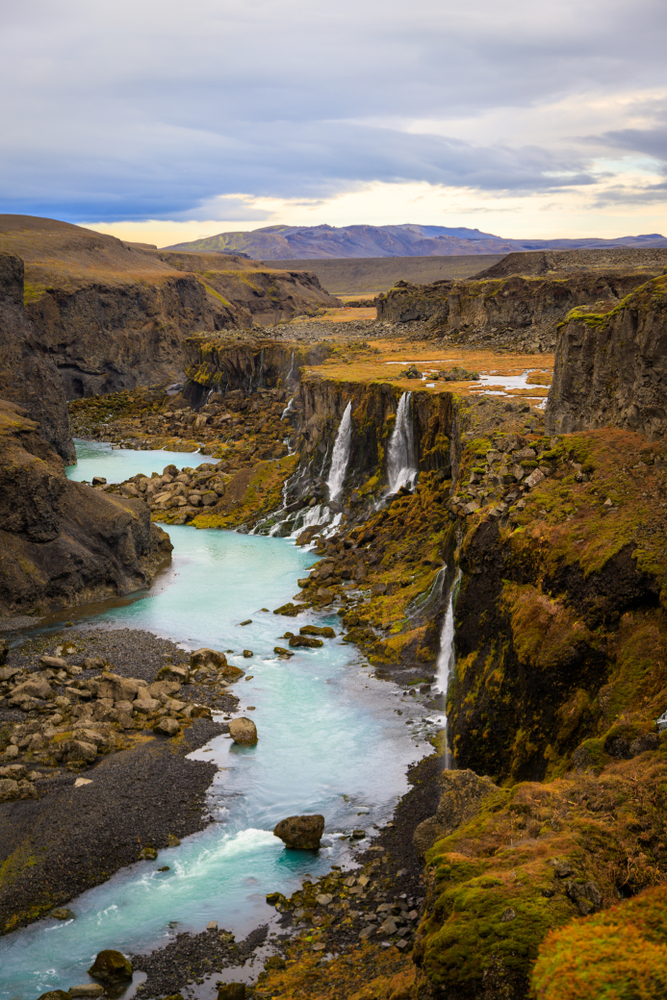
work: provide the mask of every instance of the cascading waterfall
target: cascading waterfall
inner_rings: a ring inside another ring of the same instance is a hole
[[[446,700],[449,681],[454,663],[454,637],[455,633],[454,616],[454,603],[461,574],[459,570],[450,590],[446,612],[441,633],[440,648],[436,668],[436,679],[435,686]],[[445,766],[448,770],[451,766],[451,757],[448,745],[445,746]],[[446,714],[442,715],[441,722],[446,730]]]
[[[336,500],[342,492],[344,482],[350,455],[350,450],[352,430],[351,407],[351,401],[349,401],[344,412],[336,437],[333,451],[329,476],[327,482],[330,500]]]
[[[291,353],[290,362],[290,368],[287,376],[287,380],[296,380],[297,376],[295,369],[295,350],[293,349]]]
[[[387,473],[389,485],[389,493],[396,493],[402,486],[413,485],[417,474],[415,454],[413,424],[411,408],[412,392],[404,392],[399,401],[394,429],[388,446],[387,457]]]
[[[286,419],[290,413],[294,412],[293,411],[294,395],[289,400],[281,415],[281,419]]]

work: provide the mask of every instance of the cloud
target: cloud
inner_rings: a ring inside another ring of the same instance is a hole
[[[659,0],[563,0],[553,5],[511,0],[500,6],[495,0],[415,0],[409,7],[394,0],[339,0],[335,6],[297,0],[259,0],[251,6],[240,0],[114,0],[5,1],[0,18],[0,85],[5,96],[0,113],[0,210],[61,216],[70,219],[267,219],[267,214],[252,205],[252,198],[326,199],[372,182],[420,182],[515,196],[595,186],[591,144],[568,131],[568,107],[574,120],[587,94],[618,101],[618,126],[595,137],[600,149],[660,147],[660,133],[636,127],[628,94],[664,85],[662,45],[667,9]],[[559,103],[557,128],[549,131],[549,108]],[[530,140],[531,124],[543,113],[539,139]],[[413,131],[410,123],[428,120],[434,131]],[[503,121],[502,134],[489,135],[488,122]]]

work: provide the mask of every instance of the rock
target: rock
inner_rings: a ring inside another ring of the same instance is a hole
[[[96,997],[103,996],[105,992],[105,988],[101,984],[95,983],[89,983],[71,987],[69,991],[69,996],[73,998],[76,997]]]
[[[133,710],[145,714],[150,714],[156,711],[161,707],[161,703],[159,700],[148,697],[146,698],[137,698],[132,704]]]
[[[333,901],[333,896],[329,894],[319,894],[316,898],[316,902],[318,905],[325,906],[329,905]]]
[[[298,636],[292,635],[289,640],[289,647],[302,647],[315,648],[323,646],[323,640],[312,637],[313,636],[301,635]]]
[[[114,702],[119,701],[133,701],[136,697],[141,697],[141,693],[147,690],[137,680],[130,678],[126,678],[113,673],[103,673],[101,678],[97,683],[97,699],[103,699],[108,698]]]
[[[206,930],[209,931],[217,931],[218,929],[218,922],[216,921],[210,921],[207,925]]]
[[[63,670],[67,670],[68,663],[61,657],[49,656],[42,656],[39,661],[39,666],[41,670],[50,669],[56,671]]]
[[[246,994],[246,985],[243,983],[228,983],[218,988],[218,1000],[245,1000]]]
[[[70,1000],[70,994],[62,990],[57,989],[57,990],[48,991],[40,996],[37,1000]]]
[[[470,820],[477,813],[484,798],[492,792],[497,791],[497,786],[487,777],[480,777],[470,770],[449,770],[443,772],[439,779],[440,785],[443,790],[436,814],[418,825],[413,835],[413,843],[415,850],[420,857],[438,840],[450,834],[457,828]]]
[[[503,912],[500,918],[502,922],[511,922],[516,918],[516,914],[515,910],[508,906]]]
[[[252,619],[248,619],[241,622],[240,623],[241,626],[246,626],[252,623]]]
[[[275,653],[281,656],[285,656],[290,657],[294,655],[287,648],[277,646],[273,648]]]
[[[190,671],[187,665],[183,664],[176,665],[168,663],[159,670],[157,676],[158,681],[163,680],[172,680],[180,685],[188,684],[190,680]]]
[[[13,689],[10,703],[18,702],[26,696],[41,699],[45,699],[51,696],[53,692],[49,683],[45,678],[38,676],[34,676]]]
[[[336,634],[333,628],[326,626],[321,627],[310,625],[300,627],[299,634],[306,636],[320,636],[326,638],[335,638]]]
[[[149,696],[154,699],[163,700],[177,694],[180,690],[181,685],[178,681],[161,680],[154,682],[148,686],[147,691]]]
[[[306,608],[305,604],[296,605],[290,602],[274,610],[273,614],[279,614],[283,616],[296,617],[300,612]]]
[[[92,486],[99,486],[107,484],[107,480],[105,477],[97,476],[92,476]]]
[[[244,658],[250,658],[254,655],[252,650],[245,649],[244,648],[243,653]]]
[[[147,844],[140,852],[138,856],[138,860],[156,860],[158,856],[158,851],[153,847]]]
[[[176,719],[167,717],[160,719],[153,728],[153,731],[171,738],[177,735],[181,732],[181,728]]]
[[[376,583],[371,586],[371,592],[374,596],[378,596],[383,595],[387,592],[387,585],[383,583]]]
[[[179,838],[170,832],[167,836],[167,847],[175,847],[179,846],[181,842]]]
[[[227,665],[222,672],[222,677],[226,680],[232,683],[244,676],[245,672],[241,669],[231,664],[227,664]]]
[[[524,480],[524,485],[531,489],[533,488],[541,482],[546,478],[544,474],[538,469],[534,469],[532,473]]]
[[[11,679],[22,671],[17,667],[8,667],[4,666],[0,668],[0,682],[5,682]]]
[[[390,935],[395,934],[398,928],[393,918],[394,917],[389,916],[379,927],[378,933],[386,935]]]
[[[132,979],[133,971],[130,963],[123,954],[116,950],[108,949],[100,952],[88,972],[90,976],[105,983],[115,984]]]
[[[355,828],[352,832],[351,837],[354,839],[363,839],[366,835],[366,831],[361,828]]]
[[[97,755],[97,749],[95,745],[81,740],[72,740],[61,742],[60,747],[66,754],[68,763],[93,763]]]
[[[281,839],[287,847],[292,849],[315,850],[319,848],[322,835],[324,831],[325,820],[321,814],[310,815],[292,816],[280,821],[273,830],[274,835]]]
[[[191,653],[190,660],[190,667],[193,670],[203,667],[209,669],[213,668],[218,669],[227,665],[227,661],[225,655],[218,651],[203,647]]]
[[[71,910],[65,907],[60,907],[62,908],[57,908],[51,911],[50,916],[58,920],[62,921],[67,920],[74,919],[75,915]]]
[[[229,732],[234,742],[241,745],[255,745],[258,741],[257,730],[255,724],[252,720],[245,717],[241,717],[232,720],[229,724]]]
[[[0,665],[5,665],[6,661],[9,650],[8,642],[4,639],[0,639]]]

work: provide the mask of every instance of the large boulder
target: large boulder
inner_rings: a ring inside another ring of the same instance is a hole
[[[97,684],[97,698],[111,698],[114,702],[121,701],[125,701],[132,702],[138,695],[138,693],[142,686],[136,679],[123,677],[114,673],[109,672],[103,674]]]
[[[227,661],[225,655],[218,651],[208,648],[203,647],[193,652],[190,657],[190,666],[193,671],[199,668],[215,669],[219,669],[227,665]]]
[[[12,700],[20,700],[26,697],[31,697],[41,699],[45,699],[51,696],[52,690],[47,680],[43,676],[35,675],[12,690]]]
[[[318,814],[287,817],[280,821],[273,830],[274,835],[282,840],[288,848],[310,850],[318,849],[324,830],[325,821],[324,816]]]
[[[90,976],[105,983],[113,984],[131,980],[133,975],[132,965],[121,952],[111,949],[106,949],[97,954],[95,961],[88,971]]]
[[[258,741],[257,729],[254,722],[250,719],[246,717],[240,717],[232,720],[229,724],[229,732],[234,742],[243,745],[255,745]]]
[[[498,790],[497,786],[487,777],[480,777],[471,770],[445,770],[439,777],[442,793],[436,814],[418,825],[413,835],[413,844],[418,855],[423,857],[436,841],[448,835],[460,826],[468,822],[478,812],[482,802],[489,794]]]

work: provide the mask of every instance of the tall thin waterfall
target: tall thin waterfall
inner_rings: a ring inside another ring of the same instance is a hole
[[[459,581],[461,575],[459,571],[450,589],[447,608],[441,633],[440,648],[437,661],[435,686],[446,699],[449,681],[454,664],[454,637],[455,633],[454,620],[454,603]],[[449,768],[451,764],[451,754],[447,745],[445,751],[445,767]],[[441,718],[442,725],[446,730],[446,711]]]
[[[404,392],[399,401],[394,429],[388,446],[387,457],[387,473],[390,493],[396,493],[403,485],[412,485],[417,474],[414,443],[413,421],[411,412],[412,392]]]
[[[352,429],[351,410],[351,400],[347,405],[337,432],[332,457],[330,470],[327,484],[329,491],[329,498],[334,501],[341,494],[349,460]]]

